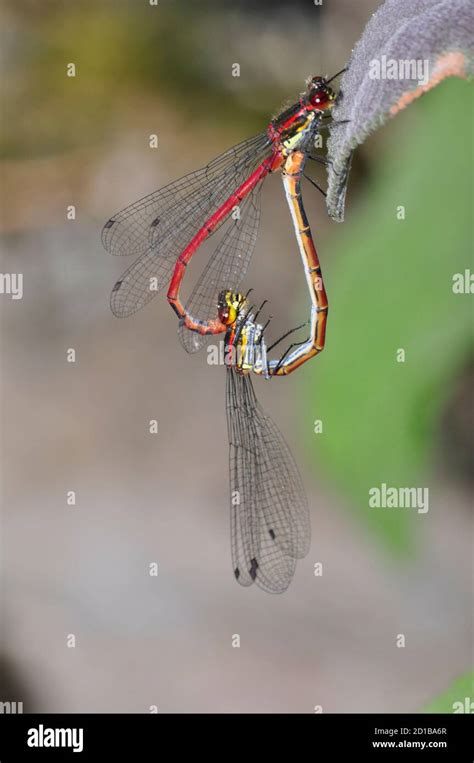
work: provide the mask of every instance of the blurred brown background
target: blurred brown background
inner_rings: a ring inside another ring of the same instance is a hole
[[[314,544],[284,596],[271,596],[235,585],[230,564],[224,370],[208,366],[204,354],[188,357],[178,343],[176,320],[162,295],[127,321],[116,321],[108,307],[110,288],[131,260],[114,260],[101,249],[100,232],[105,219],[123,206],[209,160],[229,146],[263,129],[270,115],[300,91],[308,74],[332,74],[343,66],[377,2],[329,0],[319,7],[310,2],[170,3],[86,1],[76,3],[3,0],[3,272],[24,273],[24,299],[16,301],[2,295],[3,631],[1,700],[24,701],[25,711],[66,712],[146,712],[154,704],[162,712],[312,712],[317,704],[326,712],[417,712],[469,667],[471,648],[471,508],[465,473],[448,465],[461,459],[434,456],[430,480],[431,504],[414,558],[405,564],[392,557],[345,506],[350,502],[304,445],[297,405],[313,369],[306,368],[281,384],[255,383],[257,394],[286,437],[301,468],[311,505]],[[278,177],[265,183],[260,237],[246,284],[272,303],[277,333],[304,318],[301,271]],[[361,203],[379,158],[401,130],[394,122],[358,151],[351,182],[350,204]],[[464,365],[452,385],[445,414],[454,425],[454,435],[441,428],[433,445],[435,455],[458,448],[467,404],[456,402],[467,377]],[[310,187],[306,188],[307,209],[321,242],[323,270],[339,227],[327,219],[323,199]],[[150,418],[159,421],[159,435],[147,434]],[[66,206],[76,205],[77,220],[66,221]],[[329,276],[330,295],[337,305],[337,281]],[[147,146],[150,133],[160,136],[157,151]],[[68,62],[76,63],[77,78],[65,77]],[[76,349],[76,364],[66,363],[67,348]],[[65,502],[69,490],[77,491],[76,507]],[[233,62],[241,64],[241,78],[230,76]],[[150,562],[158,562],[158,578],[147,574]],[[314,577],[314,563],[323,562],[324,576]],[[232,634],[241,635],[241,649],[231,648]],[[399,633],[406,634],[406,648],[395,647]],[[75,633],[76,649],[67,648],[66,638]]]

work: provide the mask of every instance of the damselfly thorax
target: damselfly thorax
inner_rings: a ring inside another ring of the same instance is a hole
[[[317,116],[314,112],[310,112],[301,119],[297,125],[293,126],[287,137],[282,136],[281,142],[282,148],[282,156],[287,157],[291,152],[310,144],[313,137],[318,133],[319,125],[319,120]]]
[[[265,326],[256,322],[260,308],[255,315],[252,307],[248,303],[247,296],[227,290],[220,293],[218,304],[218,318],[227,328],[225,338],[225,362],[227,366],[233,368],[237,373],[247,374],[253,371],[266,377],[270,376],[267,359],[266,345],[263,334]]]

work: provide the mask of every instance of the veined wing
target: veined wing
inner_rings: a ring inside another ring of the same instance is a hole
[[[176,259],[207,219],[271,152],[272,145],[265,133],[261,134],[228,150],[205,167],[178,180],[133,204],[111,218],[104,227],[102,239],[105,247],[109,252],[119,255],[134,254],[140,255],[115,285],[111,297],[111,309],[119,317],[125,317],[140,309],[169,282]]]
[[[310,536],[310,522],[306,496],[299,473],[291,453],[279,430],[257,401],[250,377],[236,373],[232,368],[227,369],[226,399],[230,454],[231,510],[231,542],[234,573],[239,583],[246,586],[254,583],[267,592],[280,593],[286,590],[294,574],[297,559],[305,556],[309,550]]]
[[[186,313],[205,321],[216,317],[218,295],[221,290],[238,291],[247,271],[256,244],[260,215],[260,194],[262,182],[242,202],[239,209],[239,217],[228,222],[229,226],[224,236],[210,258],[194,288],[186,306]],[[201,349],[209,337],[190,330],[181,325],[178,330],[180,340],[187,352],[192,353]]]

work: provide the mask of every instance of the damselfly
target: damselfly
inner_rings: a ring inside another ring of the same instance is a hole
[[[114,286],[111,297],[111,309],[119,317],[128,316],[141,308],[169,283],[168,300],[181,319],[180,336],[182,343],[189,352],[199,350],[203,343],[203,334],[199,330],[199,324],[212,322],[218,293],[226,289],[237,291],[245,275],[256,242],[260,213],[260,192],[264,178],[270,173],[282,168],[290,154],[304,146],[305,157],[325,162],[315,152],[315,136],[325,127],[336,96],[329,84],[336,76],[329,80],[319,76],[308,79],[306,90],[295,103],[271,120],[266,131],[230,149],[203,168],[187,175],[134,203],[112,217],[104,226],[102,239],[106,250],[117,255],[140,255]],[[179,291],[186,268],[196,250],[230,218],[231,222],[219,244],[211,256],[186,305],[181,304]]]
[[[281,593],[287,588],[294,574],[297,559],[305,556],[309,549],[311,531],[308,505],[302,481],[290,450],[274,422],[264,411],[256,398],[250,374],[252,370],[265,375],[271,374],[271,366],[267,359],[263,328],[248,309],[245,296],[224,291],[219,298],[219,318],[224,321],[226,315],[231,316],[225,341],[227,370],[226,391],[226,405],[229,445],[231,544],[233,572],[238,582],[245,587],[254,583],[268,592]]]
[[[292,455],[279,430],[257,401],[250,376],[252,371],[267,378],[289,374],[324,349],[326,321],[328,305],[318,257],[304,211],[300,186],[305,159],[305,150],[294,151],[287,159],[282,173],[286,196],[289,202],[311,299],[310,337],[304,342],[291,345],[279,359],[268,359],[268,352],[289,335],[291,330],[267,348],[264,334],[269,321],[264,326],[257,321],[265,302],[254,313],[254,306],[249,304],[247,297],[229,290],[222,291],[218,299],[216,320],[208,322],[209,333],[215,333],[216,324],[225,330],[225,356],[227,368],[226,405],[230,452],[230,472],[231,544],[234,575],[239,583],[246,586],[255,583],[267,592],[280,593],[287,589],[294,573],[297,559],[305,556],[309,548],[311,531],[308,507],[302,482]]]

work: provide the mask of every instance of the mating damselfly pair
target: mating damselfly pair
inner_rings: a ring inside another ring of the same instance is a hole
[[[168,284],[168,301],[179,318],[179,337],[187,352],[199,351],[209,335],[224,334],[227,353],[226,407],[230,448],[231,516],[231,544],[234,575],[241,585],[256,584],[264,590],[277,593],[286,590],[294,574],[296,560],[307,555],[310,542],[310,520],[306,496],[294,459],[279,430],[257,401],[250,376],[251,371],[266,378],[288,375],[324,349],[328,305],[320,264],[303,205],[301,186],[307,160],[326,161],[315,153],[315,138],[327,125],[337,95],[330,86],[332,78],[310,77],[305,91],[297,101],[272,120],[264,132],[233,147],[202,168],[137,201],[112,217],[103,228],[103,246],[114,255],[139,255],[112,290],[111,309],[119,317],[129,316],[141,308]],[[304,342],[291,344],[277,359],[267,354],[296,328],[291,330],[267,348],[265,337],[266,326],[258,323],[259,312],[239,291],[256,244],[260,215],[260,195],[264,178],[280,170],[310,296],[309,338]],[[184,306],[179,292],[187,267],[197,249],[225,223],[227,227]],[[231,215],[237,207],[239,215]]]

